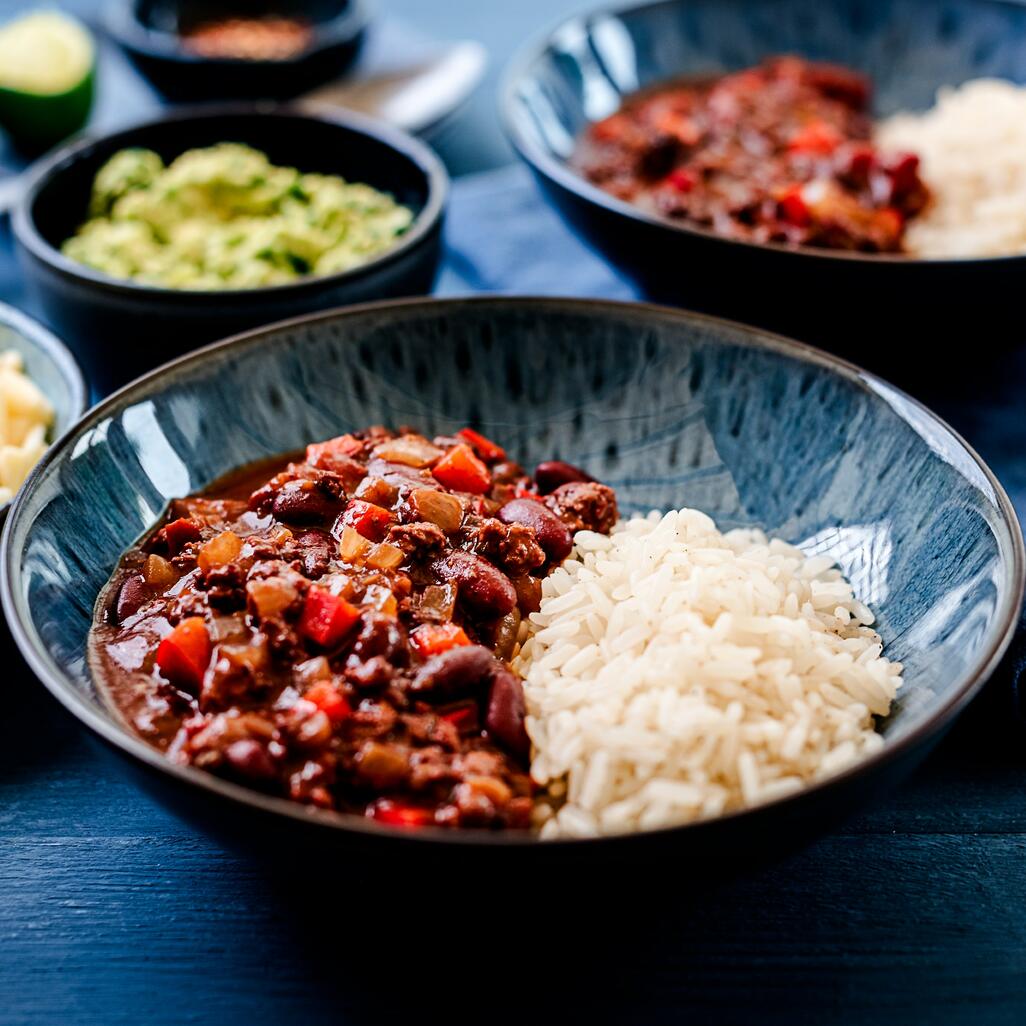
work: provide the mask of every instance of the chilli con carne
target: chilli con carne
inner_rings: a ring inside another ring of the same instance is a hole
[[[704,227],[730,238],[871,252],[900,252],[906,223],[922,211],[930,198],[915,154],[881,152],[872,142],[868,79],[842,67],[782,57],[709,81],[669,85],[631,97],[618,112],[591,126],[576,149],[575,165],[593,184],[652,213]]]
[[[398,826],[527,828],[533,806],[521,681],[509,667],[522,618],[539,607],[542,579],[568,556],[575,530],[609,531],[618,515],[613,491],[567,463],[543,462],[531,477],[498,445],[470,429],[430,440],[420,434],[373,428],[308,446],[301,461],[248,471],[200,496],[176,500],[159,528],[126,555],[100,599],[89,651],[94,672],[128,725],[170,758],[309,805],[358,813]]]

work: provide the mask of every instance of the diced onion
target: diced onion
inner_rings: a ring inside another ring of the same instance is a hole
[[[363,601],[366,604],[388,616],[395,617],[397,613],[397,604],[393,593],[386,587],[379,585],[371,585],[366,588]]]
[[[443,455],[443,451],[420,437],[411,435],[404,435],[379,444],[373,451],[373,455],[380,459],[417,468],[429,466]]]
[[[242,542],[238,535],[231,531],[226,531],[217,535],[200,548],[197,559],[200,569],[205,572],[216,567],[229,563],[238,557],[242,548]]]
[[[278,615],[290,606],[298,597],[298,591],[292,583],[280,577],[269,578],[249,581],[246,586],[247,593],[261,618],[270,618]]]
[[[316,656],[295,666],[294,671],[294,679],[301,684],[310,684],[316,681],[331,678],[331,670],[327,659],[323,656]]]
[[[372,544],[357,531],[349,526],[343,528],[339,546],[340,558],[347,563],[353,563],[360,562],[372,548]]]
[[[393,485],[379,477],[368,476],[361,481],[355,492],[356,497],[373,504],[389,509],[394,505],[398,498],[398,489]]]
[[[401,564],[404,558],[404,552],[399,548],[387,543],[380,543],[373,546],[366,556],[365,561],[368,566],[378,569],[393,569]]]
[[[451,620],[455,609],[457,594],[457,587],[451,583],[436,585],[429,585],[423,591],[420,604],[420,614],[422,618],[439,622],[447,622]]]
[[[177,575],[171,563],[157,554],[150,554],[147,558],[144,570],[144,576],[147,584],[153,586],[166,587],[173,583],[177,580]]]
[[[447,533],[453,532],[459,528],[463,518],[463,506],[454,495],[433,489],[415,489],[411,494],[411,500],[420,519],[433,523]]]

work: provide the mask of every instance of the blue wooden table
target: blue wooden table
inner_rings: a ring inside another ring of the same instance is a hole
[[[0,632],[6,704],[0,724],[0,1024],[322,1024],[539,1022],[829,1024],[1026,1023],[1026,734],[1012,715],[1006,681],[995,681],[909,783],[834,833],[783,862],[714,886],[695,886],[685,866],[660,865],[643,874],[614,865],[581,865],[561,878],[512,880],[492,887],[402,867],[316,863],[300,849],[285,863],[268,863],[256,852],[229,852],[150,801],[37,685]],[[440,289],[580,293],[629,298],[632,290],[580,247],[544,208],[523,173],[504,171],[457,182],[450,221],[448,258]],[[962,371],[918,391],[968,436],[1003,479],[1021,517],[1026,513],[1026,347],[996,356],[969,382]],[[434,32],[482,36],[500,61],[516,40],[558,13],[559,3],[522,0],[515,5],[410,1],[389,6]],[[505,160],[485,96],[440,144],[454,172]],[[116,120],[131,103],[154,103],[143,91],[122,92],[128,71],[115,63],[99,118]],[[19,281],[0,239],[0,299],[24,300]]]

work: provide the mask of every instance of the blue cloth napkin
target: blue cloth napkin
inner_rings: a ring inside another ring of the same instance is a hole
[[[486,292],[515,294],[576,296],[628,300],[640,298],[636,288],[576,238],[544,202],[526,170],[515,166],[458,179],[455,184],[446,230],[446,259],[436,292],[446,295]]]

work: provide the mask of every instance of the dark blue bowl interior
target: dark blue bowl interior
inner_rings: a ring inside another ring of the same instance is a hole
[[[675,77],[721,73],[754,64],[768,56],[785,53],[846,64],[869,75],[874,83],[876,114],[884,116],[901,109],[921,109],[930,106],[938,88],[985,75],[1026,81],[1026,7],[1010,0],[692,0],[665,0],[628,9],[579,16],[565,23],[512,69],[508,81],[509,112],[515,127],[532,146],[561,163],[570,156],[574,139],[588,124],[614,112],[626,94]]]
[[[35,670],[75,713],[137,756],[145,747],[114,724],[96,692],[84,659],[94,600],[124,550],[159,517],[169,499],[201,488],[240,465],[368,424],[413,425],[429,434],[476,424],[527,465],[550,456],[572,460],[615,487],[625,512],[693,505],[714,516],[721,526],[754,525],[836,560],[875,613],[890,656],[906,664],[905,684],[884,729],[887,753],[904,740],[928,735],[968,695],[1004,648],[1017,615],[1022,585],[1021,536],[1005,494],[964,443],[930,413],[893,387],[815,352],[739,326],[650,307],[554,300],[495,299],[441,302],[419,301],[352,309],[269,329],[186,359],[131,386],[94,411],[47,459],[14,509],[4,547],[6,612]],[[212,787],[199,771],[168,767],[166,771]],[[221,792],[247,794],[233,785],[218,783]]]

